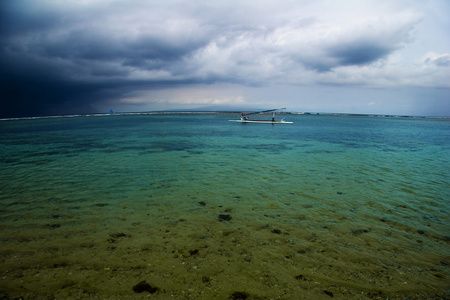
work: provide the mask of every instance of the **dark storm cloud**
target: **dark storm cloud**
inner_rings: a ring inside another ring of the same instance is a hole
[[[60,22],[58,16],[56,13],[50,10],[40,9],[36,10],[29,6],[23,1],[6,1],[2,0],[0,3],[0,33],[2,34],[2,38],[19,34],[28,33],[50,29],[59,24]]]
[[[293,6],[293,2],[273,3],[246,1],[239,3],[220,2],[215,3],[168,1],[162,3],[150,1],[34,1],[24,0],[0,1],[0,59],[1,117],[63,113],[80,113],[96,111],[96,104],[120,101],[142,91],[199,84],[230,83],[248,86],[264,86],[275,83],[303,84],[302,78],[318,82],[326,81],[321,76],[331,74],[341,67],[352,66],[365,66],[387,58],[411,41],[410,32],[421,19],[409,14],[400,15],[378,26],[369,23],[358,26],[344,22],[342,26],[335,26],[332,19],[335,14],[330,14],[326,22],[316,15],[319,9],[307,1]],[[448,56],[432,57],[428,65],[448,66]]]
[[[386,57],[396,49],[392,47],[388,47],[371,43],[361,43],[354,45],[341,45],[337,47],[331,51],[331,56],[336,58],[338,62],[338,65],[360,65],[369,64],[374,62],[382,58]]]
[[[59,10],[43,3],[43,6],[24,1],[10,2],[2,1],[0,64],[1,70],[0,81],[2,109],[0,113],[1,117],[45,114],[58,112],[67,113],[92,112],[91,103],[125,95],[135,88],[142,88],[142,79],[128,78],[132,72],[143,70],[168,70],[175,61],[179,60],[207,42],[201,32],[197,31],[195,36],[190,28],[179,28],[174,32],[151,23],[133,24],[132,31],[117,24],[116,29],[113,22],[101,23],[109,13],[113,17],[118,17],[115,12],[121,8],[104,9],[99,15],[92,18],[86,18],[83,11]],[[158,81],[161,85],[167,85],[167,78],[148,79],[147,88],[153,88]],[[182,79],[177,83],[184,83],[186,79]],[[101,24],[96,23],[97,17]],[[131,34],[135,30],[139,32]]]
[[[82,81],[70,80],[66,73],[70,73],[69,68],[65,68],[56,64],[52,64],[31,60],[26,57],[19,57],[3,56],[0,65],[3,70],[0,75],[0,84],[2,109],[0,113],[0,117],[17,117],[56,114],[87,113],[92,111],[91,103],[98,99],[107,96],[113,96],[108,90],[109,85],[102,82],[93,83]],[[21,63],[13,63],[18,59]],[[4,60],[5,57],[13,60]]]
[[[364,66],[386,58],[412,41],[410,34],[413,26],[419,21],[412,19],[382,25],[375,28],[368,26],[361,28],[353,28],[349,30],[336,32],[333,36],[330,37],[330,41],[323,41],[323,45],[315,48],[315,50],[320,50],[324,53],[315,53],[312,59],[304,59],[304,65],[320,72],[327,71],[344,66]]]

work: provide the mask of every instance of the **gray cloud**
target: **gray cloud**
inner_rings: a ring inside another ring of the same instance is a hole
[[[389,18],[377,16],[352,22],[342,18],[335,20],[331,9],[326,17],[313,4],[287,1],[278,3],[248,2],[237,3],[221,2],[214,3],[169,1],[164,3],[135,1],[124,3],[111,1],[82,3],[69,1],[62,5],[54,1],[37,2],[25,0],[1,1],[0,47],[0,75],[3,107],[2,116],[14,116],[35,114],[91,112],[98,103],[116,101],[134,94],[157,89],[176,88],[180,86],[225,83],[256,87],[277,84],[305,85],[326,82],[342,85],[356,83],[347,79],[356,76],[341,76],[343,67],[365,67],[387,59],[414,41],[412,37],[413,30],[422,18],[411,12],[395,13]],[[445,68],[449,66],[448,54],[428,57],[424,64]],[[361,82],[380,70],[372,69],[361,75],[355,72]],[[374,82],[388,75],[378,74]]]
[[[427,64],[431,64],[435,65],[439,67],[449,67],[450,65],[450,54],[446,54],[444,55],[440,55],[433,57],[428,57],[425,59],[425,63]]]
[[[363,65],[372,63],[382,58],[386,57],[396,49],[393,46],[389,47],[369,42],[362,42],[357,44],[347,45],[340,45],[332,50],[330,51],[331,56],[336,58],[339,65],[347,66],[348,65]]]

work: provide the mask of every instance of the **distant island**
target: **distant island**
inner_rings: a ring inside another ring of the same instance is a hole
[[[240,114],[243,112],[250,112],[255,110],[215,110],[217,111],[209,110],[183,110],[178,110],[147,111],[139,112],[118,112],[98,113],[72,114],[49,116],[33,116],[29,117],[7,118],[1,118],[0,120],[7,120],[30,119],[50,118],[69,117],[92,117],[109,116],[116,115],[114,116],[127,115],[147,115],[170,114]],[[449,119],[450,117],[440,116],[417,116],[403,115],[381,114],[367,114],[345,113],[310,112],[294,112],[280,112],[279,115],[302,115],[309,116],[307,115],[326,116],[338,116],[361,117],[397,118],[412,118],[435,119]]]

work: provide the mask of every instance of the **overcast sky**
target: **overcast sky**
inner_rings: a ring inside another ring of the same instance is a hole
[[[243,109],[287,107],[291,111],[362,113],[439,116],[450,116],[450,0],[329,0],[221,1],[69,0],[0,0],[0,59],[1,117],[120,111],[143,111],[210,107]]]

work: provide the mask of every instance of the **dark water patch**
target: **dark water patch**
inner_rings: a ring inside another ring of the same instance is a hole
[[[156,186],[156,189],[169,189],[175,186],[176,186],[176,185],[168,183],[164,183],[162,184],[158,184],[160,185]]]
[[[2,203],[4,204],[2,205],[5,205],[9,207],[12,207],[17,205],[21,205],[28,206],[30,203],[26,201],[13,201],[15,202],[11,202],[7,204]]]
[[[129,237],[131,236],[122,232],[118,232],[120,233],[113,233],[108,235],[112,238],[120,238],[125,237]]]
[[[150,148],[153,149],[161,149],[166,152],[167,151],[182,151],[189,150],[197,148],[201,148],[201,145],[188,142],[184,141],[176,141],[172,142],[164,141],[157,141],[159,142],[154,142],[150,144]]]
[[[344,151],[325,150],[318,149],[316,150],[310,150],[303,152],[306,154],[328,154],[343,153]]]
[[[311,143],[298,143],[296,144],[291,144],[293,148],[305,148],[312,147],[315,145]]]
[[[420,218],[423,220],[431,221],[439,223],[442,223],[443,222],[441,218],[437,217],[436,215],[430,214],[428,215],[420,215]]]
[[[73,152],[68,151],[65,149],[54,149],[52,150],[45,151],[43,152],[39,152],[31,153],[26,157],[34,157],[32,158],[44,156],[46,157],[50,157],[54,156],[71,154]]]
[[[378,147],[382,149],[379,149],[384,152],[398,152],[398,150],[389,148],[384,148]]]
[[[121,152],[125,151],[124,150],[117,146],[113,146],[109,147],[99,150],[99,152],[107,154],[111,154]]]
[[[358,230],[353,230],[351,231],[352,235],[353,235],[357,236],[363,234],[363,233],[367,233],[370,231],[366,229],[356,229]]]
[[[169,142],[165,141],[163,142],[159,141],[157,142],[141,143],[141,145],[125,145],[108,148],[104,150],[104,152],[111,153],[120,152],[124,152],[133,151],[143,156],[151,154],[176,151],[177,152],[186,151],[192,155],[198,154],[202,154],[205,152],[194,149],[204,147],[197,143],[192,143],[184,141],[179,141]]]
[[[341,142],[341,144],[347,148],[352,148],[356,149],[361,148],[367,148],[367,146],[361,143],[349,142]]]
[[[50,158],[46,156],[44,157],[46,158],[39,158],[39,156],[35,156],[31,155],[30,156],[26,156],[15,160],[14,163],[13,163],[9,165],[21,166],[19,165],[30,166],[43,166],[48,165],[53,163],[58,159],[56,158]]]
[[[62,226],[60,225],[62,224],[47,224],[43,226],[45,227],[43,228],[52,229],[50,230],[56,229]]]
[[[193,150],[188,150],[187,152],[192,155],[198,155],[205,154],[205,151]]]
[[[111,237],[106,240],[106,241],[112,244],[115,244],[118,240],[119,239],[127,237],[128,238],[132,236],[121,232],[119,233],[113,233],[109,235]]]
[[[116,147],[117,151],[145,151],[149,148],[153,148],[151,146],[139,145],[126,145],[124,146],[120,146]]]
[[[42,162],[46,163],[54,161],[63,157],[75,157],[81,154],[94,151],[98,149],[108,148],[108,145],[94,145],[84,146],[86,145],[81,146],[74,144],[67,145],[61,146],[49,144],[45,146],[35,145],[30,149],[25,150],[23,149],[18,149],[14,152],[10,152],[7,157],[2,157],[1,162],[9,164],[34,164],[38,165],[42,164]]]
[[[0,163],[10,165],[18,164],[22,164],[23,163],[20,158],[3,157],[0,157]]]
[[[308,139],[337,144],[349,147],[366,148],[376,148],[382,151],[386,150],[387,152],[400,150],[398,149],[417,151],[421,149],[423,145],[431,145],[429,144],[441,145],[444,137],[445,140],[445,128],[448,128],[448,123],[435,120],[410,120],[390,118],[350,118],[320,117],[315,120],[311,118],[298,134],[300,135],[303,140]]]
[[[260,151],[269,151],[279,153],[285,151],[291,150],[294,149],[290,146],[286,144],[281,144],[278,143],[274,144],[262,144],[255,147],[255,149],[259,150]]]
[[[101,149],[105,149],[110,147],[113,145],[107,144],[106,144],[97,140],[88,141],[90,140],[86,141],[74,142],[66,142],[62,145],[54,144],[54,148],[53,151],[54,151],[56,155],[73,154],[85,153],[86,152],[95,151]]]
[[[277,154],[286,151],[291,150],[294,148],[284,144],[280,143],[270,144],[254,144],[248,143],[244,145],[236,145],[230,146],[239,149],[256,150],[260,152],[277,153]]]

